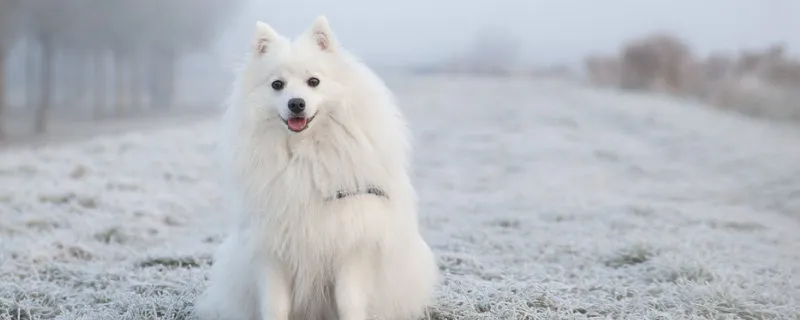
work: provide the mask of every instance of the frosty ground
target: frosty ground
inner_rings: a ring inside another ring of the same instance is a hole
[[[424,234],[438,255],[444,277],[430,319],[576,319],[600,317],[618,319],[800,319],[800,133],[798,129],[678,101],[593,89],[558,81],[431,76],[390,80],[412,125],[416,141],[415,172]],[[0,319],[189,319],[194,296],[203,289],[211,253],[224,234],[227,213],[221,210],[210,152],[214,149],[215,118],[190,123],[38,148],[16,148],[0,152]]]

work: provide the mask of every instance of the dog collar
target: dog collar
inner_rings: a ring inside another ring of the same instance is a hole
[[[345,198],[362,194],[368,194],[389,199],[388,195],[382,188],[375,186],[369,186],[361,191],[360,187],[353,191],[347,191],[341,190],[336,192],[334,196],[331,197],[327,200],[337,200]]]

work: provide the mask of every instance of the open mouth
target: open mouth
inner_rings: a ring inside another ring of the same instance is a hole
[[[289,130],[295,132],[299,132],[303,131],[307,129],[312,120],[316,117],[316,113],[310,117],[302,116],[290,116],[288,120],[284,120]]]

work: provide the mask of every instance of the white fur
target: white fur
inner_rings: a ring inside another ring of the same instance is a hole
[[[198,302],[196,310],[201,319],[226,319],[314,320],[319,319],[361,320],[371,319],[392,320],[418,319],[431,302],[438,275],[434,255],[419,233],[415,193],[408,174],[410,153],[409,134],[391,93],[377,76],[340,47],[325,18],[320,16],[305,33],[293,41],[282,37],[264,23],[258,22],[253,50],[236,84],[230,105],[223,118],[224,132],[220,145],[231,209],[238,213],[239,224],[219,249],[215,257],[208,289]],[[298,133],[290,131],[281,119],[287,116],[287,100],[295,97],[306,99],[306,112],[318,114],[306,130]],[[389,198],[366,194],[331,200],[337,191],[353,191],[366,185],[376,185],[383,189]],[[276,92],[269,84],[277,78],[286,81],[285,89]],[[304,81],[311,76],[320,78],[320,86],[311,89]]]

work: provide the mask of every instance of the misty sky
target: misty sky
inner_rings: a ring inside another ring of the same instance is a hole
[[[577,62],[589,51],[613,52],[624,39],[655,30],[670,30],[691,42],[699,52],[706,53],[711,50],[737,50],[744,47],[761,47],[780,40],[785,41],[793,53],[800,52],[800,0],[519,0],[470,1],[442,0],[435,1],[415,0],[304,0],[282,1],[250,0],[251,4],[237,20],[222,45],[226,55],[238,54],[249,43],[255,19],[262,19],[283,34],[295,35],[305,29],[317,14],[325,13],[343,44],[372,64],[399,65],[435,61],[470,47],[477,31],[486,28],[506,33],[518,41],[527,64]]]

